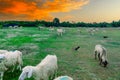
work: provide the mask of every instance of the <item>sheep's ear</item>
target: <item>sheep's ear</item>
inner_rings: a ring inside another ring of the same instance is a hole
[[[32,75],[33,71],[31,68],[30,71],[28,73],[28,77],[29,79]]]

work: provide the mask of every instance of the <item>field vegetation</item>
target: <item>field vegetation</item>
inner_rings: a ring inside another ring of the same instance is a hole
[[[120,80],[120,33],[119,35],[120,31],[118,28],[99,28],[98,31],[95,31],[94,34],[91,34],[87,31],[91,28],[63,28],[66,32],[62,35],[64,36],[58,36],[56,32],[56,28],[54,31],[51,31],[47,28],[41,29],[43,30],[38,30],[38,28],[32,27],[27,28],[27,27],[19,29],[0,29],[0,49],[11,50],[9,51],[20,50],[23,54],[23,59],[24,63],[23,67],[27,65],[31,65],[35,66],[36,65],[48,54],[53,54],[57,55],[58,59],[58,66],[59,66],[57,74],[59,76],[63,75],[67,75],[73,77],[74,80]],[[107,68],[102,67],[99,65],[99,61],[94,59],[94,48],[96,44],[100,44],[104,46],[107,50],[108,55],[108,59],[109,63]],[[9,71],[6,71],[4,76],[4,80],[18,80],[19,74],[20,76],[21,71],[17,70],[16,70],[13,72],[10,71],[12,70],[7,70]],[[79,48],[77,52],[73,49],[78,46],[80,46],[80,50]],[[25,80],[35,80],[32,78],[28,79]],[[103,36],[108,36],[108,38],[103,38]]]

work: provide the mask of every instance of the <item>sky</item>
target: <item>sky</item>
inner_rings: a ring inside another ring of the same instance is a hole
[[[52,21],[55,17],[59,18],[61,22],[64,21],[68,21],[73,22],[71,21],[78,22],[112,22],[113,20],[116,21],[120,20],[120,0],[0,0],[0,21],[16,20],[21,21],[21,20],[25,21],[26,20],[30,21],[37,20],[41,20]]]

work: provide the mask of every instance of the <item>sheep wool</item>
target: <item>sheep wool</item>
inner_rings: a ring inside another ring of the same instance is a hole
[[[64,31],[63,29],[57,29],[57,34],[61,36],[62,36],[62,35]]]
[[[7,52],[3,54],[0,54],[1,57],[1,55],[4,56],[3,60],[1,60],[0,65],[0,66],[1,80],[3,80],[3,76],[5,71],[10,67],[13,67],[13,70],[11,71],[14,71],[15,66],[18,65],[17,68],[20,68],[21,71],[21,67],[23,63],[22,60],[22,53],[21,52],[16,50],[17,51],[11,52]]]
[[[3,54],[9,51],[5,50],[0,50],[0,54]]]
[[[34,66],[27,66],[22,69],[22,72],[19,78],[19,80],[24,80],[26,78],[30,78],[32,75],[34,79],[37,80],[48,80],[49,76],[50,77],[52,78],[54,74],[57,70],[58,66],[57,68],[57,57],[54,55],[47,55],[38,65]]]
[[[59,77],[58,77],[55,79],[53,80],[73,80],[71,77],[67,76],[61,76]]]
[[[108,63],[107,56],[107,52],[105,51],[107,51],[103,46],[98,44],[98,45],[95,46],[95,50],[94,51],[95,55],[95,59],[97,59],[97,55],[100,62],[100,66],[102,63],[104,66],[105,67],[106,67]]]

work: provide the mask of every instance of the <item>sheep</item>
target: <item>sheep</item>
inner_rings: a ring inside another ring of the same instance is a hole
[[[6,71],[11,67],[13,67],[12,73],[14,71],[15,67],[16,64],[17,66],[17,70],[19,67],[21,71],[21,67],[23,63],[22,60],[22,53],[19,51],[17,50],[13,52],[12,51],[4,53],[5,54],[0,54],[1,57],[2,55],[4,59],[1,61],[0,66],[1,80],[3,80],[3,76],[5,71]]]
[[[90,28],[88,31],[90,35],[94,35],[95,31],[93,28]]]
[[[18,25],[16,25],[13,27],[14,29],[18,28]]]
[[[57,34],[62,36],[62,35],[65,31],[62,29],[57,29]]]
[[[8,27],[11,29],[14,27],[10,26]]]
[[[71,77],[67,76],[61,76],[54,79],[55,80],[73,80]]]
[[[54,27],[50,26],[49,30],[52,31],[54,31]]]
[[[20,29],[24,27],[22,26],[19,27]]]
[[[99,31],[99,28],[94,29],[97,31]]]
[[[48,30],[53,31],[54,31],[54,28],[51,28]]]
[[[43,30],[45,28],[41,26],[38,26],[39,31],[40,30]]]
[[[103,46],[98,44],[98,45],[95,46],[94,55],[95,53],[95,59],[97,59],[97,55],[100,62],[99,64],[102,65],[103,64],[105,68],[107,66],[108,62],[107,58],[107,54],[106,50]]]
[[[22,73],[20,75],[18,80],[24,80],[25,78],[29,78],[33,76],[34,80],[48,80],[49,77],[53,78],[51,77],[53,77],[55,72],[56,72],[58,67],[57,64],[57,59],[56,55],[47,55],[38,65],[34,66],[27,66],[22,69]]]

